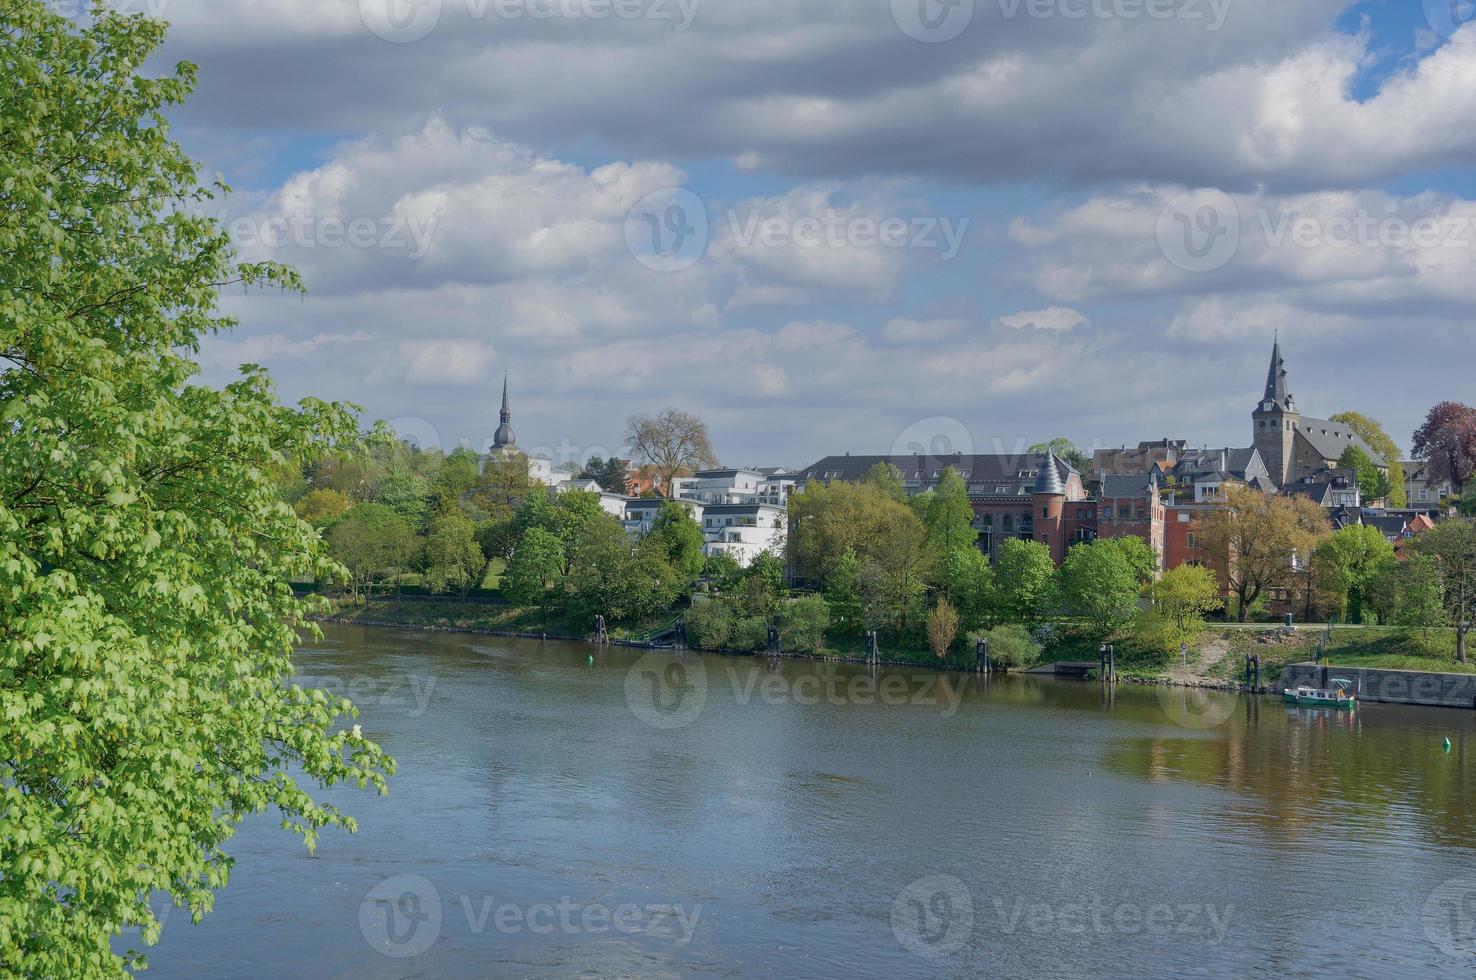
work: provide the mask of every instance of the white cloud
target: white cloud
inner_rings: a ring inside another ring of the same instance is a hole
[[[488,380],[495,353],[491,345],[480,341],[464,339],[406,340],[399,345],[400,356],[404,366],[403,377],[409,384],[433,384],[466,385]]]
[[[965,323],[961,318],[948,318],[923,320],[896,316],[883,325],[883,335],[886,340],[897,344],[928,343],[941,341],[959,334],[964,329]]]
[[[1044,309],[1021,311],[1017,313],[1000,317],[999,322],[1005,326],[1018,330],[1033,330],[1055,332],[1068,332],[1089,322],[1087,317],[1079,311],[1068,307],[1052,306]]]

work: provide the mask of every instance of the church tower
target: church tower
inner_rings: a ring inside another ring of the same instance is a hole
[[[1253,443],[1266,465],[1272,480],[1279,487],[1292,480],[1294,476],[1294,444],[1297,426],[1301,418],[1287,384],[1287,373],[1280,349],[1278,336],[1274,343],[1264,396],[1253,413]]]
[[[500,414],[500,424],[493,437],[493,452],[507,452],[516,450],[516,436],[510,424],[511,415],[509,405],[507,377],[505,375]]]

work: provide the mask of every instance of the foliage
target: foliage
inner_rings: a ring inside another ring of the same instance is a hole
[[[1363,622],[1366,601],[1375,582],[1395,561],[1394,549],[1375,526],[1359,524],[1342,528],[1320,542],[1315,549],[1312,558],[1316,577],[1322,589],[1333,596],[1345,621],[1354,624]]]
[[[596,455],[590,457],[577,476],[580,480],[594,480],[606,491],[624,495],[628,492],[627,462],[612,456],[608,461]]]
[[[1457,494],[1461,494],[1465,485],[1476,471],[1476,409],[1458,402],[1446,401],[1433,407],[1413,437],[1413,455],[1426,462],[1428,476],[1433,481],[1450,481]]]
[[[1156,585],[1154,608],[1174,625],[1181,634],[1190,635],[1198,633],[1206,614],[1222,605],[1219,584],[1213,572],[1203,566],[1182,565],[1166,572]]]
[[[582,527],[570,553],[565,584],[566,608],[573,614],[589,619],[603,614],[611,623],[643,618],[669,608],[680,593],[676,575],[656,548],[633,546],[621,523],[606,514]]]
[[[0,6],[0,45],[6,83],[0,118],[0,416],[0,756],[0,972],[19,977],[111,977],[146,965],[134,951],[115,956],[109,943],[121,929],[137,925],[150,945],[163,928],[148,904],[160,892],[203,918],[232,867],[224,846],[244,816],[271,808],[312,847],[324,826],[356,826],[338,807],[315,802],[305,786],[351,782],[380,788],[393,764],[357,730],[337,730],[349,702],[292,685],[291,653],[315,606],[293,597],[289,579],[338,577],[318,533],[279,498],[278,474],[307,466],[357,435],[347,408],[308,400],[295,409],[279,405],[265,372],[248,365],[239,380],[219,390],[192,383],[200,339],[234,325],[215,309],[220,285],[297,287],[295,274],[272,264],[236,265],[227,234],[199,210],[211,195],[169,133],[167,109],[187,95],[196,73],[191,65],[142,67],[163,41],[164,24],[105,13],[80,28],[38,0],[8,0]]]
[[[425,584],[434,593],[455,591],[464,596],[472,589],[480,585],[487,561],[476,539],[476,526],[470,519],[459,513],[437,515],[429,524],[424,549]]]
[[[1159,559],[1151,546],[1143,539],[1135,535],[1123,535],[1106,540],[1123,555],[1140,586],[1147,586],[1154,582],[1159,570]]]
[[[708,581],[712,588],[721,593],[728,592],[735,588],[742,578],[743,570],[737,559],[728,551],[717,551],[705,557],[702,574]]]
[[[685,624],[689,642],[697,648],[704,650],[721,650],[726,648],[734,626],[734,616],[731,602],[718,598],[694,603],[685,616]]]
[[[924,520],[928,541],[939,554],[945,555],[956,549],[968,548],[973,550],[978,534],[973,525],[975,515],[968,496],[966,483],[951,465],[944,470],[928,502]]]
[[[331,557],[349,571],[349,585],[355,592],[396,572],[410,569],[418,557],[418,543],[408,523],[398,514],[383,504],[358,504],[337,520],[326,534]]]
[[[1433,556],[1417,552],[1385,570],[1385,575],[1392,579],[1392,606],[1390,620],[1399,629],[1425,631],[1445,625],[1447,619],[1439,565]]]
[[[777,624],[784,649],[802,652],[818,652],[823,646],[825,633],[830,623],[829,606],[821,596],[809,595],[797,598],[780,606]]]
[[[763,616],[753,616],[739,619],[734,622],[728,646],[736,652],[754,652],[764,649],[768,642],[769,620]]]
[[[1439,573],[1445,614],[1457,629],[1457,662],[1467,663],[1467,635],[1476,615],[1476,519],[1451,518],[1440,522],[1435,528],[1417,536],[1412,546],[1414,553],[1432,559]]]
[[[1457,503],[1457,509],[1460,514],[1465,517],[1476,517],[1476,486],[1467,486],[1464,492]]]
[[[1141,587],[1136,571],[1130,563],[1125,550],[1112,539],[1099,539],[1088,543],[1077,544],[1068,551],[1060,571],[1061,595],[1068,611],[1092,623],[1098,635],[1105,637],[1118,627],[1131,620],[1137,611]]]
[[[1041,647],[1032,636],[1030,631],[1022,624],[1004,624],[995,627],[984,634],[989,640],[990,657],[995,666],[1012,669],[1028,669],[1038,661],[1041,653]]]
[[[832,632],[839,636],[856,636],[863,632],[865,624],[863,617],[859,584],[860,560],[853,551],[848,550],[835,562],[826,581],[823,597],[827,604]]]
[[[1397,510],[1408,505],[1405,484],[1405,474],[1401,460],[1401,450],[1377,420],[1357,412],[1348,411],[1333,415],[1332,420],[1348,425],[1360,438],[1382,456],[1386,464],[1388,489],[1387,496],[1388,506]]]
[[[937,658],[942,659],[946,657],[958,634],[959,626],[959,618],[957,612],[945,597],[940,597],[926,621],[927,644]]]
[[[904,485],[902,470],[891,463],[884,460],[873,465],[863,477],[863,484],[870,486],[879,491],[886,498],[904,504],[909,497]]]
[[[681,580],[689,584],[697,579],[704,569],[705,561],[703,551],[705,540],[702,528],[693,518],[688,508],[673,501],[663,501],[652,521],[648,536]],[[780,570],[782,582],[782,564]]]
[[[519,452],[501,452],[492,454],[486,461],[469,492],[471,503],[488,518],[496,520],[509,518],[530,495],[545,496],[544,488],[530,476],[528,457]]]
[[[1368,504],[1388,499],[1391,489],[1390,482],[1365,452],[1355,445],[1349,445],[1342,454],[1338,462],[1340,468],[1354,471],[1363,500]]]
[[[962,630],[971,632],[986,626],[994,617],[996,604],[994,571],[985,556],[975,548],[965,548],[952,550],[945,556],[943,574],[943,591],[958,612]]]
[[[512,552],[502,576],[501,590],[507,599],[516,605],[544,608],[549,602],[557,585],[561,582],[565,565],[564,543],[555,535],[539,526],[529,529],[517,543]]]
[[[432,489],[436,499],[435,508],[444,511],[455,508],[476,489],[480,478],[480,463],[476,452],[463,448],[458,448],[445,458],[432,484]]]
[[[1153,666],[1163,666],[1179,656],[1183,645],[1191,643],[1198,637],[1200,631],[1192,622],[1185,626],[1176,621],[1163,610],[1156,608],[1139,615],[1132,623],[1131,642],[1135,652],[1144,654]]]
[[[1034,622],[1056,601],[1056,572],[1049,548],[1038,542],[1012,538],[1003,542],[998,551],[995,568],[996,591],[1000,608],[1006,616],[1021,622]]]
[[[1242,623],[1267,590],[1280,587],[1291,588],[1296,574],[1295,560],[1305,560],[1327,532],[1326,516],[1320,507],[1305,498],[1267,495],[1243,485],[1227,485],[1225,505],[1203,513],[1195,523],[1194,530],[1212,568],[1229,586],[1236,599],[1236,613]]]
[[[296,513],[302,520],[317,526],[326,524],[339,517],[353,506],[353,501],[345,494],[335,489],[316,489],[308,492],[298,501],[294,509]]]
[[[646,461],[661,480],[663,492],[670,497],[673,478],[685,472],[718,465],[718,460],[711,444],[706,424],[697,416],[669,407],[654,416],[636,415],[628,418],[626,440],[635,456]]]
[[[1092,471],[1092,460],[1068,438],[1058,437],[1047,443],[1034,445],[1029,448],[1028,452],[1038,454],[1053,453],[1057,457],[1068,463],[1072,468],[1081,473],[1088,473]]]

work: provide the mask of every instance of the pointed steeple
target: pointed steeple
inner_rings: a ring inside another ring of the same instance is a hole
[[[1280,348],[1278,331],[1273,344],[1273,348],[1263,400],[1263,407],[1267,402],[1281,411],[1295,412],[1294,399],[1288,390],[1287,372]]]
[[[509,403],[507,376],[505,374],[500,413],[500,424],[493,437],[493,450],[508,450],[516,448],[516,436],[510,424],[511,415]]]
[[[1066,491],[1059,474],[1057,460],[1053,452],[1050,452],[1040,470],[1034,489],[1034,495],[1046,495],[1065,496]]]

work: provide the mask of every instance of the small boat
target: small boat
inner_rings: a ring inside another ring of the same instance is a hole
[[[1334,678],[1330,680],[1333,687],[1327,689],[1302,686],[1295,689],[1284,689],[1284,702],[1305,706],[1321,707],[1346,710],[1353,710],[1357,705],[1357,697],[1348,690],[1353,686],[1351,682],[1343,678]]]

